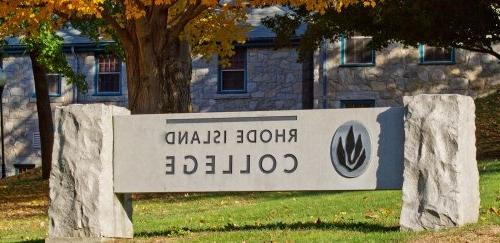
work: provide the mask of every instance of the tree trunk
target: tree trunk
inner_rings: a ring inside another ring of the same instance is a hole
[[[191,102],[190,87],[192,71],[192,62],[190,45],[188,41],[180,38],[185,27],[191,20],[203,12],[206,8],[201,5],[194,8],[190,7],[181,17],[171,20],[170,5],[160,5],[145,8],[145,16],[141,18],[119,23],[110,15],[103,16],[112,25],[123,48],[127,66],[128,96],[129,108],[133,114],[176,113],[191,112]]]
[[[314,56],[313,52],[309,52],[304,55],[304,58],[302,64],[302,109],[314,109]]]
[[[39,130],[41,142],[42,171],[42,179],[49,179],[50,175],[52,156],[52,152],[54,136],[53,131],[53,122],[51,109],[49,96],[48,83],[45,68],[37,60],[39,55],[37,50],[30,50],[30,56],[31,60],[35,86],[37,111],[38,113]]]
[[[158,45],[150,38],[139,39],[132,45],[124,44],[127,67],[128,93],[129,101],[129,108],[133,114],[175,113],[185,113],[191,111],[191,104],[190,85],[192,72],[191,53],[188,43],[177,39],[168,41],[162,45]]]

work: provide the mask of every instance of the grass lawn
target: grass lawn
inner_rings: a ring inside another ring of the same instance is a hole
[[[416,241],[420,242],[441,241],[451,242],[460,241],[500,242],[500,161],[483,161],[479,166],[481,173],[481,212],[479,224],[438,232],[425,232],[417,233],[399,232],[398,225],[401,202],[401,191],[342,192],[306,192],[197,194],[135,195],[133,220],[136,240],[141,241],[208,241],[213,242],[242,241],[253,242],[274,241],[321,242],[344,241],[360,242],[387,241]],[[39,171],[19,178],[10,178],[0,182],[0,241],[40,241],[47,237],[47,182],[40,179]]]

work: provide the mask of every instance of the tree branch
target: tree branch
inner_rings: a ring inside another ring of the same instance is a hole
[[[177,36],[183,31],[185,26],[192,20],[209,8],[203,4],[202,5],[201,0],[197,0],[194,4],[189,6],[183,13],[179,15],[173,20],[169,31],[171,36]]]
[[[146,7],[143,2],[142,2],[139,0],[132,0],[134,3],[136,5],[141,9],[143,10],[147,8]]]
[[[126,28],[119,23],[116,17],[109,15],[110,14],[106,12],[101,14],[104,21],[110,25],[111,27],[116,33],[119,39],[123,42],[131,43],[132,42],[132,38]]]
[[[500,62],[500,53],[496,52],[492,47],[493,46],[483,47],[485,46],[480,47],[476,47],[463,45],[457,44],[452,44],[451,46],[455,48],[458,48],[480,53],[489,54],[493,56],[499,60]]]

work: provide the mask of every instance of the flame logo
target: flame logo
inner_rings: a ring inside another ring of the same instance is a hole
[[[331,145],[331,155],[332,163],[336,171],[341,175],[348,178],[354,178],[363,174],[367,167],[370,161],[371,147],[371,143],[369,134],[366,128],[360,123],[356,121],[350,121],[339,127],[335,133]]]
[[[364,150],[360,133],[354,142],[354,137],[353,126],[351,126],[346,139],[346,144],[344,148],[342,141],[342,137],[339,137],[339,140],[337,148],[337,154],[340,164],[346,167],[348,170],[353,171],[359,168],[364,162],[366,158],[366,151]]]

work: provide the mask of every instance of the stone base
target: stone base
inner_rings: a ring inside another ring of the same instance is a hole
[[[405,118],[404,172],[403,195],[403,202],[400,220],[401,229],[415,231],[431,229],[436,230],[443,228],[454,227],[477,222],[479,214],[480,199],[479,194],[479,176],[476,159],[475,134],[475,110],[474,101],[469,96],[453,95],[420,95],[404,98],[406,111]]]
[[[49,220],[49,238],[54,239],[71,239],[70,241],[82,239],[93,238],[100,239],[108,237],[113,238],[133,238],[133,229],[131,220],[132,208],[130,196],[126,194],[115,194],[113,188],[113,115],[130,115],[129,111],[124,108],[99,104],[92,105],[73,105],[57,108],[55,114],[55,131],[52,167],[50,181],[49,208],[48,212]]]

